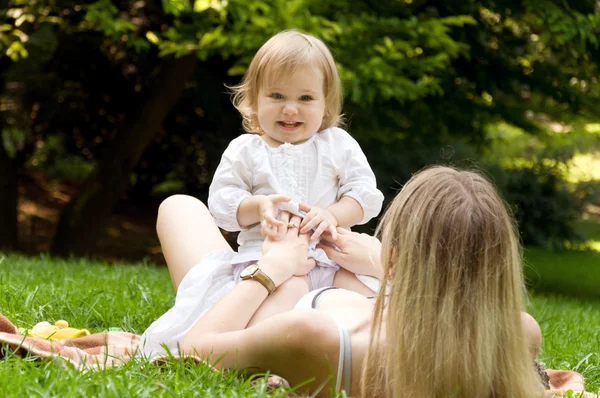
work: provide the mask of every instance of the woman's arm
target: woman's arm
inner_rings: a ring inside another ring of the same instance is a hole
[[[236,286],[207,311],[197,323],[193,326],[188,335],[200,335],[206,333],[219,333],[244,329],[252,317],[268,296],[268,291],[262,284],[253,279],[241,280]],[[309,238],[307,234],[299,234],[298,228],[289,228],[281,240],[273,240],[267,237],[262,245],[263,255],[258,263],[259,267],[272,281],[278,287],[294,275],[304,275],[314,268],[315,264],[314,259],[307,258]],[[284,213],[281,218],[285,223],[286,229],[289,218],[289,213]],[[290,221],[298,223],[300,218],[294,215]]]
[[[353,273],[372,276],[381,279],[383,275],[383,268],[381,262],[381,244],[378,239],[366,234],[361,234],[341,228],[337,228],[338,235],[336,240],[333,240],[330,234],[323,234],[321,238],[323,243],[321,243],[317,246],[325,251],[328,257],[342,267]],[[338,246],[339,251],[335,249],[332,245]]]
[[[241,281],[229,292],[207,311],[196,323],[188,333],[185,340],[189,337],[212,333],[221,333],[245,329],[251,319],[268,295],[267,289],[259,282],[253,279]],[[263,273],[267,275],[277,288],[294,275],[302,275],[308,273],[315,265],[314,259],[307,259],[309,238],[306,234],[299,235],[298,228],[289,228],[281,240],[275,241],[267,237],[263,244],[263,255],[258,264]],[[281,218],[285,221],[286,229],[290,214],[284,213]],[[293,216],[290,221],[299,223],[299,217]]]
[[[271,317],[247,329],[221,333],[206,332],[200,335],[188,334],[181,348],[187,353],[209,359],[218,369],[233,369],[245,370],[250,374],[272,372],[284,378],[293,386],[311,380],[300,392],[309,394],[315,392],[327,382],[321,391],[325,395],[331,389],[337,369],[339,350],[339,337],[337,327],[331,317],[309,309],[301,309],[288,312]]]
[[[311,391],[326,380],[335,366],[339,349],[337,327],[332,320],[312,310],[296,310],[275,316],[246,329],[247,324],[267,296],[267,290],[258,281],[246,280],[241,282],[217,303],[195,324],[182,341],[180,347],[182,353],[208,358],[218,367],[227,368],[243,368],[254,374],[269,370],[284,377],[294,384],[314,378],[307,388]],[[264,254],[259,263],[262,270],[279,286],[295,273],[306,273],[314,267],[314,260],[306,258],[308,249],[308,235],[298,235],[298,228],[290,228],[282,239],[276,242],[266,238],[263,249]],[[293,217],[290,221],[298,223],[299,217]]]

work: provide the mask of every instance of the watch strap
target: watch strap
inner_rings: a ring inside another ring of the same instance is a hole
[[[243,279],[249,279],[251,278],[257,281],[264,286],[267,290],[269,295],[275,291],[276,287],[275,283],[273,281],[267,274],[263,272],[258,265],[257,269],[248,277]]]

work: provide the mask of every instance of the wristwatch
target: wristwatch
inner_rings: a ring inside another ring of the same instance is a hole
[[[253,279],[257,281],[263,285],[267,289],[269,296],[276,288],[275,284],[272,279],[268,276],[259,268],[259,264],[257,263],[247,267],[241,272],[240,277],[243,280]]]

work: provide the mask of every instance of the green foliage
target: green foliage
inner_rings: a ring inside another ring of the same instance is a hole
[[[131,21],[121,17],[119,9],[109,0],[100,0],[85,7],[86,11],[84,21],[79,26],[101,32],[110,40],[114,42],[124,42],[128,48],[132,49],[136,52],[140,52],[148,50],[150,46],[149,42],[138,34],[138,27]]]
[[[523,242],[527,245],[532,245],[556,248],[563,248],[569,245],[580,243],[585,239],[578,231],[577,226],[585,207],[591,198],[592,191],[581,184],[576,189],[564,180],[562,163],[558,161],[553,161],[538,159],[529,164],[501,169],[497,167],[489,167],[498,186],[503,193],[506,201],[513,207],[513,211],[518,224]]]
[[[270,36],[283,29],[297,28],[323,38],[333,51],[343,80],[346,97],[344,110],[349,130],[361,143],[388,198],[416,170],[425,164],[479,157],[488,143],[486,125],[503,121],[539,134],[539,127],[526,115],[543,112],[560,121],[573,113],[596,115],[600,109],[598,82],[598,34],[600,15],[594,1],[566,2],[527,0],[519,2],[482,0],[448,1],[284,0],[199,0],[125,1],[97,0],[60,2],[13,0],[1,13],[7,20],[0,27],[0,53],[12,56],[19,64],[0,59],[0,70],[12,89],[1,93],[7,138],[15,131],[25,132],[25,139],[15,146],[19,158],[28,159],[36,148],[44,148],[42,166],[55,165],[62,157],[93,163],[118,134],[125,134],[149,96],[161,65],[173,57],[195,54],[201,61],[197,73],[131,177],[129,192],[140,198],[153,192],[154,185],[184,186],[186,191],[203,197],[225,144],[240,133],[239,119],[228,100],[223,84],[236,84],[257,49]]]
[[[483,162],[491,172],[504,194],[505,199],[513,206],[523,240],[528,244],[561,248],[582,247],[581,241],[589,238],[579,227],[579,221],[588,203],[594,203],[600,196],[600,186],[593,168],[582,169],[577,167],[579,159],[588,159],[589,165],[597,157],[600,146],[600,137],[594,131],[594,125],[575,118],[564,124],[553,122],[543,115],[532,115],[531,117],[541,131],[533,136],[513,126],[502,123],[488,126],[487,131],[490,143],[485,153]]]

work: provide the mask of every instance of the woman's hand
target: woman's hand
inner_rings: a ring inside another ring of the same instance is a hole
[[[326,233],[321,236],[322,242],[316,247],[323,249],[329,258],[334,261],[339,265],[351,272],[360,274],[373,276],[379,279],[382,277],[381,252],[381,244],[379,240],[367,234],[361,234],[341,228],[337,228],[337,239],[334,240],[330,234]],[[339,250],[332,246],[337,246]]]
[[[288,279],[295,275],[304,275],[311,271],[315,266],[315,260],[308,257],[309,234],[299,234],[300,217],[296,216],[290,217],[290,213],[284,212],[280,218],[287,230],[281,239],[276,240],[267,236],[263,244],[262,249],[263,256],[259,262],[261,268],[274,282],[277,287]]]

